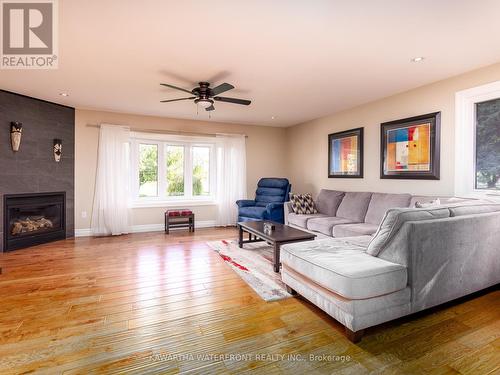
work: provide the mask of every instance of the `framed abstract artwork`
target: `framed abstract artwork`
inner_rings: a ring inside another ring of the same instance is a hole
[[[328,175],[329,178],[363,178],[363,128],[358,128],[331,134],[328,137],[329,147],[328,156],[329,154]]]
[[[440,112],[439,112],[388,122],[381,124],[381,179],[419,179],[438,180],[440,177]]]

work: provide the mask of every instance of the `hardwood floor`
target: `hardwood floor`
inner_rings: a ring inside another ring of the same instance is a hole
[[[133,373],[169,373],[189,372],[198,374],[255,372],[268,374],[279,373],[296,374],[367,373],[500,374],[500,290],[494,289],[456,303],[366,330],[364,339],[358,344],[351,344],[343,335],[343,327],[310,304],[298,298],[265,303],[204,243],[212,239],[236,238],[237,232],[232,229],[206,229],[191,233],[177,231],[167,236],[162,233],[145,233],[112,238],[85,238],[62,241],[0,255],[0,266],[4,269],[0,279],[0,374],[15,374],[36,372],[52,374]]]

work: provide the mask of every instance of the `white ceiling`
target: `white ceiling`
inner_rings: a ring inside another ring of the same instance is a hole
[[[289,126],[500,61],[500,1],[496,0],[342,0],[254,0],[193,1],[144,0],[60,0],[59,70],[0,70],[0,88],[77,107],[179,118],[208,120],[208,113],[197,110],[191,101],[163,104],[159,100],[184,97],[184,93],[161,87],[159,83],[164,82],[192,89],[199,80],[207,80],[215,85],[227,81],[237,88],[222,95],[250,99],[253,103],[248,107],[225,103],[216,103],[216,111],[212,113],[212,121],[232,122],[278,126]],[[425,55],[425,62],[411,63],[410,58]],[[59,92],[69,92],[67,99],[59,96]]]

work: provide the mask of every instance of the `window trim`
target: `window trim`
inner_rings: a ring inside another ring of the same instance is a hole
[[[476,123],[476,104],[487,101],[500,98],[500,81],[496,81],[491,83],[460,91],[455,94],[455,195],[459,196],[483,198],[500,197],[500,193],[498,190],[476,189],[475,183],[476,179],[476,154],[475,145]]]
[[[194,137],[146,133],[132,132],[130,137],[131,149],[131,195],[132,208],[174,206],[179,207],[183,206],[210,205],[215,204],[216,186],[215,182],[216,180],[215,142],[212,138],[204,137]],[[153,144],[158,146],[158,196],[154,197],[139,197],[139,144]],[[165,162],[166,148],[168,145],[184,147],[184,196],[168,196],[165,194],[166,190],[166,173]],[[197,147],[209,147],[210,166],[209,177],[210,195],[206,196],[192,196],[192,148]]]

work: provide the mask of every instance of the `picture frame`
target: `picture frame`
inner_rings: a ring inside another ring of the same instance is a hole
[[[334,133],[328,135],[328,178],[363,178],[363,168],[364,128],[362,127]]]
[[[441,111],[427,114],[393,121],[381,123],[380,175],[380,179],[405,179],[440,180],[440,125]]]

